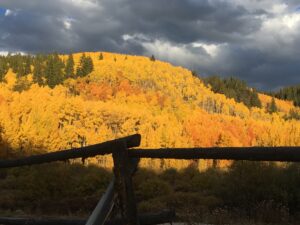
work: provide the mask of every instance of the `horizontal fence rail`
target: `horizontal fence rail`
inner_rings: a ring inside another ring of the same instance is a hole
[[[87,221],[87,219],[68,219],[36,218],[16,218],[4,217],[0,217],[0,224],[9,225],[85,225]],[[138,216],[139,222],[140,225],[151,225],[167,223],[171,222],[175,215],[175,212],[172,210],[166,210],[159,213],[143,214],[142,214]],[[107,221],[103,224],[108,225],[120,225],[124,224],[122,219],[120,218],[116,218]]]
[[[69,159],[80,158],[84,158],[93,157],[99,155],[111,154],[115,150],[119,147],[118,142],[124,142],[127,148],[136,147],[140,145],[141,137],[138,133],[130,136],[101,143],[102,144],[97,144],[85,147],[72,149],[43,154],[26,157],[18,159],[10,160],[0,160],[0,168],[7,168],[38,164],[47,163],[57,161],[64,161]]]
[[[267,161],[290,162],[300,162],[300,147],[211,147],[207,148],[176,148],[154,149],[132,149],[128,151],[129,156],[135,158],[170,159],[205,159],[228,160],[239,160],[262,161]]]

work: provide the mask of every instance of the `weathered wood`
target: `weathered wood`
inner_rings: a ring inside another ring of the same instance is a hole
[[[0,217],[0,224],[7,225],[85,225],[87,221],[86,219],[66,219],[44,218],[18,218],[4,217]],[[173,221],[174,221],[175,217],[175,212],[173,211],[162,211],[162,212],[154,214],[142,214],[138,216],[140,223],[140,225],[152,225],[166,223]],[[116,218],[105,222],[105,225],[120,225],[124,224],[124,221],[120,218]]]
[[[65,219],[39,218],[16,218],[4,217],[0,217],[0,224],[3,225],[85,225],[86,221],[85,219]]]
[[[102,143],[85,147],[66,150],[55,152],[44,154],[36,155],[18,159],[12,160],[0,160],[0,168],[5,168],[18,167],[28,165],[47,163],[55,161],[62,161],[70,159],[79,158],[84,158],[93,157],[97,155],[111,154],[117,147],[117,143],[120,141],[125,142],[128,147],[135,147],[139,146],[141,138],[140,134],[137,134],[114,140],[109,141]]]
[[[114,198],[115,194],[114,192],[115,178],[113,178],[113,179],[110,183],[106,191],[103,196],[102,196],[95,209],[94,210],[86,223],[86,225],[104,225],[112,209],[113,205]]]
[[[119,205],[121,209],[121,216],[124,221],[124,225],[138,225],[139,223],[137,215],[137,211],[132,181],[132,176],[136,166],[137,165],[134,159],[128,157],[128,152],[126,144],[124,141],[118,141],[118,148],[115,149],[113,153],[114,169],[113,169],[116,179],[116,187],[115,189],[118,193],[119,201]]]
[[[231,160],[240,160],[263,161],[300,162],[300,147],[213,147],[211,148],[182,148],[150,149],[132,149],[128,151],[129,157],[140,158],[145,158],[184,159],[208,159]]]

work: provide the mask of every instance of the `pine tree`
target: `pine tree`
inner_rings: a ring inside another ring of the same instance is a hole
[[[250,96],[250,103],[251,107],[256,107],[261,108],[262,106],[261,101],[259,99],[257,92],[254,92],[254,90]]]
[[[74,61],[73,56],[74,55],[70,54],[67,60],[65,68],[65,77],[68,78],[73,78],[75,77],[74,66]]]
[[[86,66],[85,64],[86,68],[86,72],[87,71],[86,75],[92,72],[94,69],[92,58],[89,56],[87,58],[86,56],[85,62]]]
[[[31,73],[31,58],[29,55],[25,58],[24,71],[24,75],[27,75]]]
[[[155,61],[156,60],[154,55],[153,55],[150,57],[150,61]]]
[[[79,77],[83,77],[85,73],[86,72],[84,67],[85,63],[85,54],[83,53],[80,58],[79,65],[77,68],[76,73],[77,76]]]
[[[246,82],[243,81],[233,77],[221,79],[220,77],[216,76],[209,76],[211,77],[204,78],[204,82],[208,85],[211,86],[212,91],[214,92],[223,94],[229,98],[231,98],[235,99],[235,101],[244,103],[247,107],[261,107],[261,103],[255,90],[248,87],[246,83]]]
[[[9,64],[10,67],[14,73],[18,73],[19,67],[20,61],[19,63],[20,54],[12,55],[9,54],[7,57]]]
[[[0,82],[2,82],[8,70],[8,67],[7,62],[5,57],[1,57],[0,60]]]
[[[103,60],[104,58],[102,52],[101,52],[99,56],[99,60]]]
[[[41,56],[39,55],[35,57],[34,61],[33,78],[34,83],[38,83],[40,86],[44,84],[43,79],[43,60]]]
[[[275,93],[275,97],[286,100],[292,100],[295,106],[300,106],[300,85],[296,85],[294,86],[286,87],[282,89],[279,90],[279,92]]]
[[[93,62],[91,57],[89,56],[86,57],[85,54],[81,54],[83,55],[81,56],[79,66],[77,68],[77,73],[76,71],[77,76],[82,77],[83,77],[92,72],[93,70]]]
[[[46,60],[45,77],[46,77],[48,86],[52,88],[56,86],[57,85],[62,83],[64,79],[62,71],[64,65],[62,61],[59,57],[57,53],[55,53],[50,55],[49,54],[47,61]]]
[[[198,77],[198,75],[197,71],[194,70],[192,71],[191,72],[194,77]]]
[[[273,113],[278,111],[276,104],[275,99],[273,96],[271,101],[267,106],[267,110],[269,113]]]

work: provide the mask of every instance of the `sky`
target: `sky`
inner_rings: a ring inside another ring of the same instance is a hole
[[[66,53],[84,51],[106,51],[149,56],[154,55],[158,59],[170,62],[175,65],[182,66],[197,71],[200,76],[214,75],[239,77],[258,89],[267,91],[277,89],[281,87],[300,83],[300,0],[150,0],[53,0],[49,1],[33,0],[0,0],[0,54],[11,52],[36,53],[56,52]]]

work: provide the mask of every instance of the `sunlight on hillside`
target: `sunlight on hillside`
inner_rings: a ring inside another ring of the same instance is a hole
[[[13,87],[16,82],[11,70],[6,76],[6,82],[0,84],[0,140],[12,148],[15,153],[29,153],[44,150],[51,151],[84,146],[140,132],[142,136],[142,148],[172,147],[186,147],[235,146],[291,146],[300,145],[300,122],[295,120],[288,120],[284,117],[293,107],[291,102],[275,99],[280,112],[271,114],[266,111],[266,106],[271,100],[271,96],[259,95],[263,105],[262,109],[254,107],[250,109],[241,103],[237,103],[232,99],[227,99],[224,95],[214,93],[197,77],[193,76],[189,70],[156,60],[152,61],[146,57],[107,53],[103,52],[103,59],[99,60],[99,53],[84,53],[92,58],[94,66],[94,71],[85,77],[64,80],[64,85],[59,85],[52,89],[46,86],[42,87],[36,84],[32,84],[32,78],[24,79],[30,83],[29,89],[21,92],[14,91]],[[159,161],[143,160],[143,166],[158,168],[166,168],[171,166],[180,167],[188,165],[188,161],[163,160]],[[103,166],[111,166],[111,159],[104,157],[90,160]],[[77,67],[82,53],[73,54],[75,63]],[[199,167],[203,168],[212,163],[208,161],[200,162]],[[68,56],[61,56],[65,61]]]

